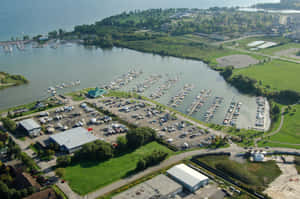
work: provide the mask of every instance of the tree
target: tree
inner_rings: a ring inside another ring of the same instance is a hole
[[[27,35],[24,35],[23,38],[24,41],[29,40],[31,38]]]
[[[150,142],[155,140],[156,138],[156,132],[152,128],[146,127],[141,127],[139,128],[133,129],[129,131],[126,135],[127,143],[128,141],[128,146],[132,148],[137,148]]]
[[[65,169],[63,168],[57,168],[55,171],[56,175],[61,178],[63,178],[65,175]]]
[[[8,199],[12,196],[11,195],[10,191],[8,187],[4,182],[0,181],[0,191],[1,199],[3,196],[3,199]]]
[[[58,36],[58,32],[55,30],[53,31],[48,33],[49,38],[56,38]]]
[[[126,151],[128,147],[127,146],[127,141],[126,137],[122,136],[119,136],[117,139],[117,150],[120,151]]]
[[[138,171],[146,169],[147,167],[155,165],[159,163],[165,159],[168,155],[168,153],[161,150],[155,150],[155,151],[139,160],[136,167],[136,171],[137,169]]]
[[[77,151],[74,156],[74,159],[77,160],[83,159],[93,161],[103,161],[113,157],[113,152],[112,148],[110,144],[100,140],[97,140],[97,141],[90,143],[84,145],[81,150]]]
[[[2,118],[2,121],[4,126],[8,131],[13,132],[16,130],[17,126],[15,122],[15,121],[12,120],[6,117],[7,118]]]
[[[220,76],[221,74],[223,76],[225,80],[229,79],[233,73],[233,68],[234,67],[230,66],[228,67],[227,67],[220,72]]]
[[[61,156],[57,158],[56,162],[58,166],[65,167],[69,165],[70,165],[71,161],[71,157],[68,155],[63,155],[65,156]]]

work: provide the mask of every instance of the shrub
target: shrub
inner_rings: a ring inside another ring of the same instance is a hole
[[[137,165],[136,170],[139,170],[138,171],[146,169],[147,167],[155,165],[159,163],[165,159],[168,155],[168,153],[160,150],[156,151],[156,150],[151,153],[151,154],[144,157],[138,161]]]
[[[156,132],[152,128],[146,127],[141,127],[139,128],[133,129],[129,131],[126,135],[127,143],[128,147],[133,148],[137,148],[150,142],[156,140]]]
[[[63,178],[65,175],[65,169],[63,168],[57,168],[55,171],[56,175],[61,178]]]
[[[69,165],[70,165],[71,161],[71,157],[68,155],[63,155],[65,156],[61,156],[57,158],[56,162],[58,166],[65,167]]]

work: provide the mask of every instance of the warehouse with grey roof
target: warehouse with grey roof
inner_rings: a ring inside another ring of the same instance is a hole
[[[34,137],[39,136],[41,133],[41,127],[35,120],[31,119],[27,119],[20,121],[18,124],[19,128],[21,128],[21,129],[26,131],[26,132],[29,136]]]
[[[79,127],[77,128],[75,128],[59,133],[50,136],[50,141],[57,143],[60,147],[62,151],[66,151],[69,153],[71,153],[75,151],[80,149],[82,145],[92,142],[97,140],[98,138],[92,134],[93,133],[87,131],[85,128]]]
[[[204,186],[207,185],[209,180],[208,177],[202,174],[188,166],[184,164],[181,164],[177,165],[168,170],[167,171],[167,175],[171,178],[173,179],[180,184],[185,188],[191,192],[194,192],[199,189],[199,188]]]
[[[178,193],[182,192],[182,186],[176,182],[166,176],[161,174],[147,181],[133,187],[119,194],[112,198],[113,199],[165,199],[174,197]]]

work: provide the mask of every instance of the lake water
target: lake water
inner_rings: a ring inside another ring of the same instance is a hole
[[[249,6],[257,3],[266,2],[277,2],[280,0],[50,0],[1,0],[0,9],[0,22],[1,26],[0,31],[0,40],[6,40],[12,37],[22,37],[23,34],[34,35],[41,33],[46,33],[55,29],[62,28],[68,30],[72,29],[74,25],[92,23],[103,18],[126,11],[137,9],[160,8],[207,8],[215,6],[223,7],[226,6]]]
[[[243,102],[241,113],[238,123],[239,127],[247,128],[255,123],[256,99],[240,94],[226,83],[218,73],[208,68],[206,64],[195,61],[166,57],[155,56],[130,50],[119,49],[115,48],[110,51],[103,51],[99,49],[87,49],[82,46],[72,45],[71,47],[61,46],[55,50],[48,47],[40,49],[28,47],[23,51],[14,50],[12,54],[6,54],[0,49],[0,71],[24,75],[31,82],[27,85],[0,90],[0,109],[6,108],[44,98],[48,95],[46,91],[48,87],[70,81],[81,80],[81,86],[63,90],[67,92],[87,87],[94,87],[110,81],[120,74],[125,73],[131,68],[139,68],[144,71],[143,78],[155,73],[163,74],[168,73],[174,74],[182,73],[182,78],[160,102],[166,104],[182,87],[185,83],[192,83],[196,86],[193,91],[177,109],[184,113],[201,89],[212,89],[212,96],[200,112],[192,116],[203,120],[203,115],[208,107],[212,102],[213,96],[221,96],[225,98],[225,102],[211,122],[221,123],[224,118],[227,109],[234,95],[236,100]],[[60,28],[70,30],[74,25],[79,24],[93,23],[106,17],[126,11],[137,9],[160,8],[208,8],[214,6],[248,6],[260,2],[278,2],[278,0],[165,0],[84,0],[54,0],[50,1],[32,0],[21,1],[17,0],[1,0],[0,13],[0,40],[6,40],[12,37],[19,37],[25,34],[34,35]],[[144,94],[150,95],[149,91]],[[142,80],[137,78],[137,82]]]
[[[6,108],[15,105],[26,103],[49,96],[47,91],[48,87],[68,83],[72,81],[81,80],[80,86],[65,89],[61,92],[68,92],[88,87],[101,86],[115,79],[122,74],[127,73],[130,69],[134,68],[143,70],[143,75],[128,85],[127,90],[141,82],[152,74],[161,74],[165,77],[144,94],[148,96],[162,84],[167,79],[166,74],[173,78],[180,74],[180,80],[170,90],[166,95],[157,101],[166,104],[185,84],[189,83],[195,86],[192,93],[186,97],[183,104],[176,108],[180,111],[185,112],[202,89],[212,89],[212,95],[202,109],[193,116],[202,120],[205,112],[212,103],[214,96],[224,97],[225,101],[212,121],[216,123],[222,123],[223,119],[233,97],[237,101],[241,101],[243,104],[241,111],[241,115],[238,121],[239,127],[247,128],[255,123],[256,107],[255,98],[239,94],[236,89],[228,85],[216,71],[210,69],[206,64],[201,62],[170,57],[161,57],[161,56],[137,52],[132,50],[116,48],[108,51],[104,51],[100,49],[92,48],[88,49],[80,45],[73,44],[72,46],[66,45],[61,45],[56,50],[49,47],[41,48],[32,48],[28,45],[25,51],[19,51],[15,48],[12,54],[6,54],[0,51],[0,69],[5,72],[22,74],[30,80],[30,84],[6,89],[0,91],[0,109]]]

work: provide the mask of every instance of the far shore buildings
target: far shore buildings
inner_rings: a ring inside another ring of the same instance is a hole
[[[84,128],[80,127],[78,127],[59,133],[55,134],[50,136],[50,141],[57,143],[60,147],[61,150],[70,153],[72,153],[79,149],[85,144],[96,141],[98,138],[95,136],[90,132]]]
[[[18,125],[19,125],[18,127],[22,130],[23,130],[31,137],[36,137],[40,135],[41,135],[41,127],[35,120],[31,119],[27,119],[20,121]]]

